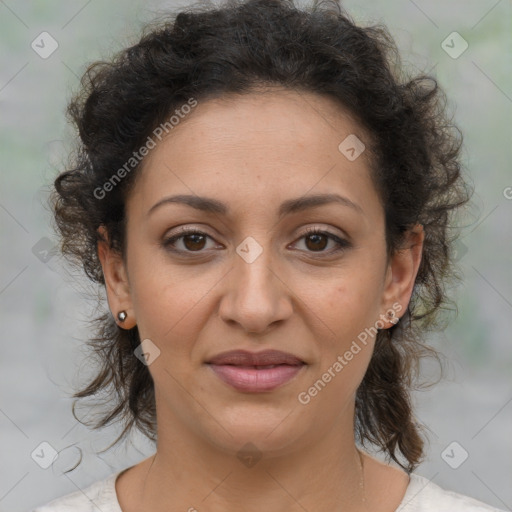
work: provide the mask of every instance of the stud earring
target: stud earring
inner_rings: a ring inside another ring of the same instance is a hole
[[[396,317],[394,312],[390,311],[387,314],[388,318],[390,322],[396,325],[399,321],[400,320],[399,317]]]
[[[127,313],[125,311],[121,311],[117,314],[117,318],[118,318],[120,322],[124,322],[125,321],[127,317]]]

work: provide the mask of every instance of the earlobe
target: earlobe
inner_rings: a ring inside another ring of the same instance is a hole
[[[388,311],[392,310],[405,311],[410,300],[416,278],[422,260],[424,237],[425,233],[421,224],[417,224],[406,233],[406,242],[403,248],[397,251],[392,255],[387,269],[385,289],[383,294],[382,307]],[[389,321],[389,328],[397,322],[395,321]]]
[[[98,256],[102,266],[108,302],[112,314],[118,325],[124,329],[130,329],[136,325],[135,316],[131,299],[130,288],[126,270],[122,255],[110,247],[109,243],[108,232],[104,226],[99,226],[98,232],[103,240],[99,240],[97,248]]]

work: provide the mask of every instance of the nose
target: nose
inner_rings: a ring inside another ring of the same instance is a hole
[[[269,249],[265,249],[254,261],[246,260],[237,253],[234,257],[234,267],[228,274],[224,282],[224,288],[218,311],[220,318],[227,323],[236,325],[247,333],[254,333],[261,334],[289,318],[293,312],[293,306],[291,298],[291,291],[284,280],[279,274],[279,269],[273,267],[272,260]]]

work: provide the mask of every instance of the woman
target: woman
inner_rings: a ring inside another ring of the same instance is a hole
[[[452,215],[469,200],[468,187],[461,177],[459,132],[446,121],[441,89],[427,76],[404,79],[394,43],[384,27],[359,28],[335,3],[301,10],[288,0],[251,0],[214,7],[195,6],[146,33],[138,44],[121,52],[113,62],[93,65],[84,76],[82,91],[68,107],[83,144],[73,167],[56,178],[52,204],[64,254],[80,264],[91,279],[105,287],[109,311],[98,319],[98,333],[92,344],[101,362],[97,376],[76,398],[112,391],[112,404],[97,428],[119,419],[125,422],[119,441],[134,427],[156,442],[156,454],[87,488],[35,510],[187,511],[374,511],[498,510],[471,498],[445,490],[413,472],[424,456],[423,441],[411,410],[410,395],[419,359],[438,354],[422,342],[427,332],[440,325],[440,308],[449,302],[444,285],[456,276],[450,234]],[[358,447],[367,443],[383,451],[392,465],[381,462]]]

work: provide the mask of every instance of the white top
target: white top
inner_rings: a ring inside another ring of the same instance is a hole
[[[411,472],[410,481],[405,494],[399,506],[395,512],[505,512],[475,499],[452,491],[445,490],[424,477]],[[52,501],[46,505],[36,508],[30,512],[98,512],[123,512],[117,499],[115,484],[117,477],[122,471],[120,471],[102,480],[94,483],[82,491],[77,491]]]

